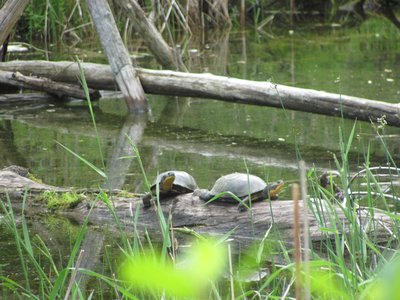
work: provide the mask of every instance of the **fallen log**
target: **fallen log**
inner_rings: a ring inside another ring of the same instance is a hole
[[[232,232],[231,237],[240,245],[247,246],[257,240],[261,240],[270,227],[278,238],[291,245],[293,239],[293,200],[254,203],[252,209],[247,212],[239,212],[236,205],[217,203],[206,204],[196,196],[196,192],[178,196],[161,203],[161,208],[166,218],[171,215],[172,225],[176,232],[193,230],[198,233],[214,236],[219,236]],[[35,182],[12,171],[2,169],[0,173],[0,192],[10,194],[15,209],[21,208],[21,197],[25,190],[30,191],[26,204],[26,215],[35,214],[46,211],[46,203],[42,201],[36,201],[35,197],[38,193],[49,190],[59,192],[75,191],[70,188],[55,187]],[[125,198],[112,196],[116,213],[125,229],[129,231],[136,230],[140,233],[149,232],[153,238],[161,238],[161,232],[157,215],[155,209],[144,209],[139,198]],[[351,230],[347,220],[342,211],[339,207],[324,206],[318,218],[311,212],[308,213],[310,238],[312,242],[318,242],[326,239],[326,232],[338,232],[344,234]],[[106,227],[116,230],[116,225],[113,215],[102,201],[94,202],[81,201],[77,206],[57,212],[80,223],[88,216],[91,225]],[[372,217],[370,208],[360,208],[358,212],[360,223],[365,231],[371,233],[381,242],[393,236],[390,230],[392,224],[389,217],[375,210]],[[133,216],[138,209],[139,215],[137,224],[133,224]],[[90,206],[93,205],[93,209],[89,215]],[[343,233],[340,228],[346,228]],[[5,198],[3,194],[1,201]]]
[[[81,99],[86,99],[85,93],[81,86],[74,84],[68,83],[64,83],[56,82],[48,78],[42,78],[38,77],[26,76],[18,72],[14,72],[0,71],[0,83],[2,84],[14,86],[27,89],[42,91],[46,92],[59,98],[64,99],[69,97]],[[89,89],[89,95],[92,100],[98,100],[100,97],[100,92],[97,90]]]
[[[376,122],[384,119],[388,125],[400,126],[400,105],[373,100],[337,94],[276,84],[271,82],[259,82],[206,74],[197,74],[180,72],[137,69],[143,87],[146,93],[203,98],[208,98],[231,102],[274,107],[334,116],[341,116],[345,118]],[[79,72],[77,64],[70,62],[23,61],[0,63],[0,70],[18,71],[24,74],[30,73],[40,76],[46,76],[58,81],[76,82],[76,77]],[[109,66],[90,63],[84,63],[83,67],[88,85],[95,88],[110,89],[115,87],[113,76]]]
[[[45,93],[26,93],[24,94],[0,94],[0,106],[11,105],[22,105],[26,104],[29,105],[35,103],[42,103],[53,102],[57,99],[53,96]]]

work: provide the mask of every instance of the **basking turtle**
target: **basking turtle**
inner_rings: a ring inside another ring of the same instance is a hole
[[[191,192],[198,188],[195,179],[191,175],[186,172],[173,170],[162,173],[157,176],[153,182],[151,188],[151,193],[148,193],[142,197],[143,205],[146,207],[150,207],[152,204],[152,200],[156,197],[156,193],[157,185],[159,186],[159,198],[163,199],[168,197]]]
[[[7,167],[6,167],[1,170],[4,171],[10,171],[15,173],[23,177],[24,177],[28,178],[29,174],[29,170],[26,168],[16,165],[12,165]]]
[[[325,190],[329,191],[333,194],[334,198],[340,202],[345,206],[346,202],[346,196],[345,191],[341,188],[333,181],[333,177],[341,176],[339,175],[341,174],[336,171],[325,171],[319,178],[319,182],[320,186],[324,188]]]
[[[238,209],[241,211],[246,209],[245,204],[249,204],[250,200],[252,202],[267,199],[276,200],[279,192],[283,188],[284,184],[282,180],[272,183],[267,184],[264,180],[254,175],[242,173],[233,173],[221,177],[216,181],[211,191],[207,191],[200,194],[200,199],[207,201],[211,199],[219,193],[230,192],[244,201],[238,205]],[[238,202],[230,194],[224,194],[217,200],[228,202]]]

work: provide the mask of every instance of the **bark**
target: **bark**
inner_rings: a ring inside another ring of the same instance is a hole
[[[26,104],[29,105],[35,103],[41,103],[54,102],[57,98],[53,96],[45,93],[26,93],[24,94],[1,94],[0,97],[0,106],[9,105],[22,105]]]
[[[66,83],[59,83],[47,78],[41,78],[29,76],[25,76],[18,72],[12,72],[0,71],[0,83],[8,85],[13,85],[22,88],[34,90],[43,91],[62,99],[69,97],[77,98],[82,99],[86,99],[85,91],[79,86],[74,84]],[[92,100],[97,100],[100,98],[100,94],[99,90],[89,89],[89,95]]]
[[[26,6],[29,2],[29,0],[8,0],[0,10],[0,45],[2,45],[5,41],[12,29],[19,19],[23,12]]]
[[[110,8],[106,0],[87,0],[87,5],[100,38],[103,48],[104,49],[119,88],[124,96],[127,107],[130,112],[144,112],[148,111],[148,105],[141,83],[133,66],[129,54],[122,41],[116,25]]]
[[[166,218],[171,215],[172,225],[177,233],[195,231],[201,234],[212,235],[223,235],[232,231],[231,237],[238,243],[248,246],[256,240],[261,240],[272,225],[273,232],[290,245],[293,241],[293,229],[294,224],[293,201],[266,201],[254,203],[252,209],[247,212],[239,212],[236,205],[224,203],[212,203],[207,205],[193,193],[189,193],[161,202],[161,208]],[[161,238],[161,233],[157,213],[154,208],[144,209],[139,198],[121,198],[113,197],[115,210],[122,224],[126,230],[137,230],[142,234],[149,232],[152,237]],[[35,201],[34,195],[44,190],[54,190],[60,192],[70,191],[71,189],[51,186],[34,182],[11,171],[1,170],[0,175],[0,191],[7,191],[11,197],[15,209],[20,208],[22,195],[25,189],[29,189],[30,195],[27,200],[26,215],[33,214],[39,212],[45,212],[45,203]],[[344,234],[350,230],[348,222],[342,211],[339,207],[332,207],[323,202],[319,204],[310,204],[314,208],[318,207],[320,211],[320,220],[310,211],[308,215],[310,240],[314,242],[326,240],[326,235],[320,228],[327,232],[327,229]],[[94,208],[88,217],[91,224],[103,227],[107,225],[112,229],[117,227],[113,215],[102,201],[92,203],[84,201],[74,208],[57,212],[81,223],[87,217],[91,204]],[[382,213],[375,211],[372,218],[370,208],[358,208],[358,215],[360,224],[367,233],[371,233],[377,238],[382,241],[392,237],[390,229],[393,225],[389,217]],[[135,214],[135,210],[139,210],[138,224],[134,225],[131,214]],[[333,211],[339,216],[338,220],[332,218]],[[344,232],[340,232],[341,224],[346,224]],[[4,202],[4,196],[0,197]]]
[[[215,99],[230,102],[274,107],[333,116],[341,116],[345,118],[376,122],[382,118],[390,125],[400,127],[400,104],[395,104],[374,100],[288,86],[267,82],[252,81],[208,74],[197,74],[180,72],[137,69],[142,85],[147,93],[190,97]],[[76,81],[76,75],[79,71],[76,64],[69,62],[23,61],[13,61],[15,62],[0,63],[0,70],[15,71],[49,77],[54,80],[73,82]],[[100,86],[104,89],[111,89],[114,85],[112,73],[109,66],[89,63],[84,63],[83,67],[88,85],[95,88]]]

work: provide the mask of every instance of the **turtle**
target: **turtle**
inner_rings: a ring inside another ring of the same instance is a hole
[[[171,170],[162,173],[157,176],[154,180],[150,189],[151,193],[145,194],[142,198],[142,200],[144,207],[150,207],[154,198],[156,197],[157,193],[157,184],[159,187],[159,199],[164,199],[169,197],[192,192],[198,188],[197,184],[194,178],[188,173],[184,171]]]
[[[26,168],[21,166],[15,165],[10,165],[10,166],[3,168],[2,171],[10,171],[15,173],[23,177],[29,178],[29,170]]]
[[[319,185],[325,189],[326,190],[331,192],[333,196],[337,201],[341,202],[344,207],[346,203],[346,195],[345,191],[336,184],[333,180],[334,177],[340,176],[340,173],[336,171],[325,171],[319,178]]]
[[[243,200],[238,206],[238,210],[242,211],[246,209],[246,205],[250,202],[259,201],[266,199],[277,200],[279,191],[283,188],[284,184],[283,180],[280,180],[274,183],[267,183],[257,176],[244,173],[232,173],[220,177],[215,183],[211,191],[202,192],[199,196],[203,201],[208,201],[218,194],[225,192],[229,192],[234,195]],[[224,202],[238,202],[231,196],[233,195],[225,194],[217,199]]]

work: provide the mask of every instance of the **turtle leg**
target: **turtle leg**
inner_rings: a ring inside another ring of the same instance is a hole
[[[238,211],[241,212],[247,211],[249,209],[250,201],[251,201],[249,196],[248,196],[246,197],[242,200],[242,201],[237,207]]]
[[[152,202],[153,202],[152,198],[152,194],[151,193],[147,193],[142,197],[142,201],[144,208],[148,208],[152,206]]]

